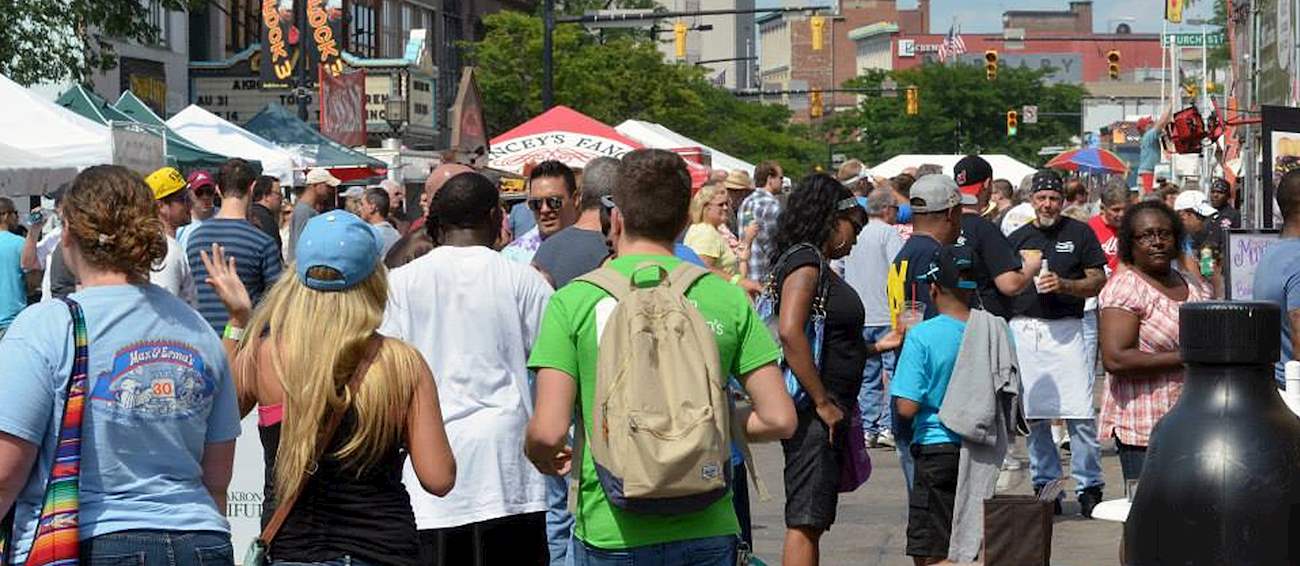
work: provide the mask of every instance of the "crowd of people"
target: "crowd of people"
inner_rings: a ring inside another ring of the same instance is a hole
[[[785,531],[782,564],[819,564],[821,536],[836,523],[838,500],[861,449],[891,449],[899,459],[909,493],[906,552],[918,565],[976,560],[980,550],[979,502],[993,494],[998,472],[1020,466],[1012,448],[1023,433],[1035,492],[1062,478],[1062,445],[1067,443],[1079,512],[1087,518],[1103,498],[1102,443],[1115,443],[1126,485],[1138,479],[1153,427],[1178,399],[1184,376],[1178,346],[1178,306],[1223,296],[1223,231],[1240,223],[1227,181],[1214,180],[1209,193],[1092,185],[1043,169],[1017,183],[996,177],[985,159],[966,155],[948,175],[934,165],[879,179],[860,160],[787,186],[781,165],[763,161],[752,171],[719,172],[695,190],[683,158],[662,150],[639,150],[573,168],[553,160],[530,167],[525,200],[508,209],[495,182],[468,166],[447,162],[431,172],[413,211],[399,183],[348,189],[326,169],[312,169],[291,193],[246,161],[231,158],[214,173],[163,168],[143,178],[117,165],[87,168],[23,222],[11,200],[0,197],[0,388],[12,402],[0,416],[0,508],[13,522],[7,548],[19,565],[140,555],[141,563],[233,564],[235,555],[224,513],[241,419],[255,410],[266,471],[260,550],[271,564],[744,564],[754,543],[749,508],[749,442],[780,441],[784,459]],[[1300,176],[1299,172],[1284,176],[1277,191],[1284,237],[1260,263],[1255,296],[1284,304],[1283,361],[1300,352]],[[1099,359],[1104,376],[1099,416],[1093,403]]]

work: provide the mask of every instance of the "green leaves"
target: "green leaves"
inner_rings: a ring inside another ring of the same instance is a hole
[[[629,118],[651,121],[750,162],[768,159],[778,159],[792,176],[808,169],[826,156],[824,143],[811,138],[807,128],[790,126],[788,109],[744,101],[708,82],[701,67],[665,60],[645,31],[614,30],[592,33],[577,25],[560,25],[554,32],[555,101],[613,126]],[[541,113],[542,23],[540,17],[505,10],[485,17],[486,35],[482,41],[465,44],[468,58],[475,66],[483,96],[487,126],[492,135],[499,134]]]

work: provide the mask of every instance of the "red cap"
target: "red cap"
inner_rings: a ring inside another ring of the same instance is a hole
[[[196,170],[187,177],[188,184],[191,190],[196,190],[204,186],[216,186],[215,180],[213,178],[209,173],[203,170]]]

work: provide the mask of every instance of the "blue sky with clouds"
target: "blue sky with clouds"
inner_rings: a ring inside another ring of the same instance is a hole
[[[970,33],[995,33],[1001,31],[1001,17],[1003,12],[1009,10],[1067,10],[1069,0],[931,0],[931,24],[933,33],[945,33],[954,20],[959,23],[963,31]],[[1163,14],[1164,2],[1160,0],[1093,0],[1094,31],[1111,31],[1121,22],[1128,22],[1135,32],[1160,32]],[[830,5],[830,0],[812,0],[805,2],[794,0],[758,0],[759,7],[817,5]],[[1185,12],[1185,18],[1209,17],[1212,11],[1213,0],[1199,0],[1194,7]],[[915,8],[917,0],[898,0],[899,7],[905,9]],[[700,4],[708,5],[706,0]]]

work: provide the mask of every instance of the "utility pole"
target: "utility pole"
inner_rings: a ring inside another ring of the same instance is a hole
[[[553,37],[555,25],[554,0],[544,0],[543,18],[544,27],[542,63],[543,78],[541,95],[543,111],[549,110],[554,106],[553,77]]]
[[[313,35],[308,29],[307,0],[295,0],[294,4],[298,23],[299,37],[298,45],[299,55],[298,67],[299,71],[296,92],[296,96],[298,104],[298,117],[306,123],[308,119],[308,112],[307,99],[309,76],[309,65],[310,57],[307,49]]]

